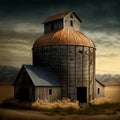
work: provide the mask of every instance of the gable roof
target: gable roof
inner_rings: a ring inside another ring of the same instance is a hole
[[[31,79],[34,85],[37,86],[61,86],[59,79],[57,77],[49,67],[34,66],[30,65],[23,65],[23,66],[25,69],[27,73]]]
[[[42,23],[45,23],[50,22],[55,20],[62,19],[67,15],[70,13],[73,13],[79,20],[81,22],[80,18],[74,13],[76,12],[70,11],[66,11],[68,12],[61,13],[51,16],[47,17]]]
[[[120,75],[115,75],[105,74],[103,75],[96,75],[97,81],[98,81],[104,85],[105,86],[120,86]]]
[[[96,81],[103,86],[105,86],[102,82],[97,79],[94,80]]]

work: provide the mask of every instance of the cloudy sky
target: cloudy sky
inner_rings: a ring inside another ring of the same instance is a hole
[[[105,73],[116,74],[120,74],[120,18],[120,0],[0,0],[0,65],[7,65],[12,66],[21,67],[22,64],[32,64],[32,53],[31,49],[34,42],[42,33],[43,35],[43,24],[40,23],[48,16],[67,11],[74,10],[78,16],[79,16],[82,21],[81,26],[81,32],[82,32],[94,41],[95,44],[97,49],[96,52],[96,73],[105,74]]]

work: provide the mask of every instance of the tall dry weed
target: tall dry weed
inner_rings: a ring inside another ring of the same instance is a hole
[[[100,105],[108,103],[108,104],[115,103],[119,103],[119,101],[114,99],[115,100],[105,97],[100,97],[102,98],[97,98],[91,101],[90,100],[90,104],[95,105]]]
[[[52,109],[57,108],[65,109],[69,108],[73,108],[77,110],[79,109],[79,102],[77,101],[73,101],[73,102],[69,99],[65,99],[64,97],[64,99],[56,101],[57,102],[51,102],[48,100],[41,100],[39,99],[33,103],[32,102],[32,107],[36,109],[50,109],[48,110]]]

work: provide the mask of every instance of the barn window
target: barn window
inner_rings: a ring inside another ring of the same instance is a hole
[[[74,21],[70,20],[70,26],[74,27],[73,26],[73,22]]]
[[[52,89],[49,89],[49,95],[52,95]]]
[[[97,91],[98,93],[99,95],[100,93],[100,89],[99,87]]]

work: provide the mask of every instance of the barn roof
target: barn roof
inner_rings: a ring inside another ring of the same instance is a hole
[[[102,75],[98,75],[96,76],[97,80],[98,81],[104,85],[105,86],[120,86],[120,75],[115,75],[106,74]]]
[[[35,66],[29,65],[23,65],[23,66],[27,72],[30,77],[32,81],[35,86],[61,86],[60,82],[58,78],[50,68],[48,67]]]
[[[97,82],[103,86],[105,86],[102,82],[97,79],[95,79]]]
[[[76,13],[72,11],[68,11],[66,12],[61,13],[51,16],[47,17],[43,22],[44,23],[50,22],[55,20],[62,19],[67,15],[70,13],[72,13],[77,17],[80,22],[81,22],[80,18],[75,14]]]

